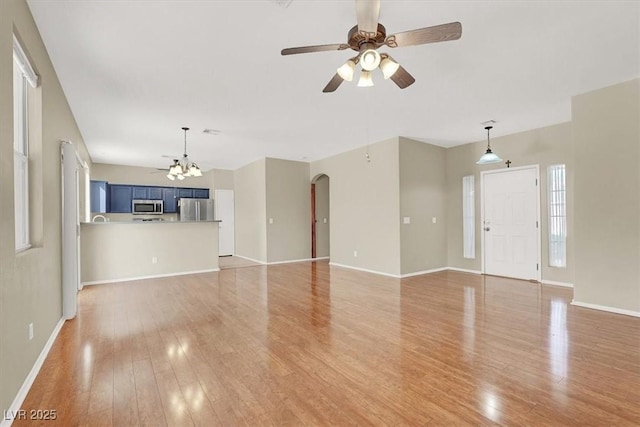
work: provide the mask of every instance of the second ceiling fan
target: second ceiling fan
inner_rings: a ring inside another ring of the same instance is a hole
[[[398,33],[387,36],[385,27],[378,22],[380,7],[380,0],[355,0],[356,6],[357,25],[352,28],[348,34],[347,43],[322,45],[288,48],[281,51],[281,55],[287,55],[316,52],[352,49],[358,53],[338,69],[336,73],[323,90],[323,92],[334,92],[344,80],[353,81],[356,65],[360,62],[362,69],[358,86],[373,86],[371,72],[377,68],[381,69],[385,79],[392,79],[402,90],[415,82],[414,77],[410,74],[387,53],[379,53],[378,49],[383,46],[393,48],[455,40],[461,38],[462,30],[461,22],[455,22]]]

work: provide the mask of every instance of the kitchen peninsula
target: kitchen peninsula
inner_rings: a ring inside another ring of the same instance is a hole
[[[80,245],[81,257],[81,281],[83,285],[203,272],[218,271],[218,237],[219,221],[111,221],[109,222],[81,223]]]

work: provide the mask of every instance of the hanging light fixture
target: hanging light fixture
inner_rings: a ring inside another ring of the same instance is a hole
[[[166,177],[171,180],[176,180],[174,179],[182,180],[186,177],[191,176],[197,177],[202,176],[202,172],[198,166],[188,158],[186,146],[186,134],[189,129],[188,127],[183,127],[182,129],[184,132],[184,151],[183,158],[179,160],[174,158],[173,164],[169,166],[169,171]]]
[[[486,126],[485,128],[487,131],[487,148],[486,152],[482,156],[476,163],[480,165],[483,164],[488,164],[502,162],[502,160],[499,156],[492,152],[490,145],[490,140],[489,133],[493,126]]]

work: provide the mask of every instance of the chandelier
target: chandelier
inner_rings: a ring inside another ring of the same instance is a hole
[[[188,158],[186,146],[187,145],[186,134],[189,129],[188,127],[182,127],[184,134],[184,153],[182,159],[174,159],[172,164],[170,165],[168,175],[167,173],[167,178],[174,181],[175,179],[182,180],[186,177],[192,176],[197,177],[203,176],[199,166]]]

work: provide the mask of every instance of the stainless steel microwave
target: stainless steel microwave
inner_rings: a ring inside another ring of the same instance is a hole
[[[132,200],[132,214],[142,215],[146,215],[163,214],[163,200]]]

